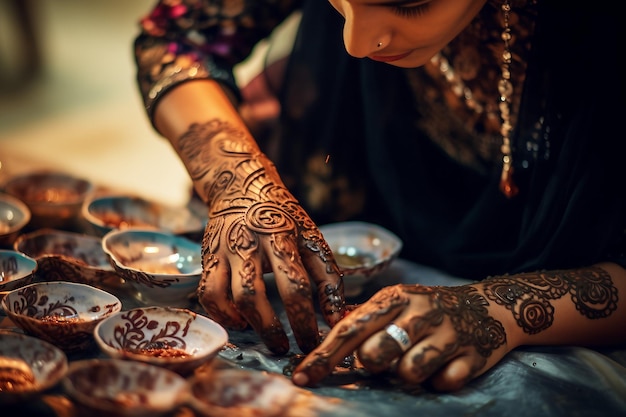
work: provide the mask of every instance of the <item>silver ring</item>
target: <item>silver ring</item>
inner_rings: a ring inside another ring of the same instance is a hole
[[[411,346],[411,341],[407,332],[402,328],[392,323],[385,328],[385,332],[392,338],[397,342],[403,352],[407,351]]]
[[[382,46],[382,42],[378,42],[377,45],[378,49],[379,48]]]

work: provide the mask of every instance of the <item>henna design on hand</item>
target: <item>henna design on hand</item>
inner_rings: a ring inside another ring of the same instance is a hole
[[[488,298],[511,311],[518,325],[528,334],[535,334],[547,329],[552,325],[554,318],[554,307],[550,302],[569,294],[576,308],[581,314],[590,319],[606,318],[617,309],[617,288],[613,285],[610,275],[600,267],[592,267],[581,270],[540,271],[529,273],[519,274],[512,277],[507,275],[495,277],[491,277],[485,281],[485,293]]]
[[[410,322],[412,326],[410,334],[424,334],[425,329],[439,326],[444,323],[446,317],[450,320],[457,334],[458,346],[473,346],[481,356],[487,357],[496,349],[506,342],[506,335],[502,324],[490,316],[487,309],[489,302],[472,286],[445,287],[437,286],[432,287],[418,285],[414,286],[405,286],[404,290],[408,293],[419,295],[429,295],[431,309],[426,314],[413,317]]]
[[[506,343],[506,333],[502,324],[490,316],[487,307],[490,303],[473,286],[445,287],[429,287],[418,285],[397,285],[384,288],[378,292],[368,301],[353,311],[333,329],[326,343],[314,353],[313,359],[305,364],[305,371],[316,379],[332,371],[332,360],[337,358],[341,350],[363,337],[363,333],[375,333],[392,318],[398,316],[400,310],[408,309],[412,296],[420,295],[428,297],[428,304],[425,311],[404,311],[411,316],[408,331],[413,341],[430,332],[432,328],[441,326],[445,323],[451,323],[456,333],[455,341],[446,345],[442,349],[432,346],[425,346],[420,352],[408,351],[404,355],[411,355],[413,379],[422,381],[457,355],[459,350],[464,347],[473,347],[483,359],[474,364],[469,379],[484,366],[492,352]],[[379,371],[402,353],[396,342],[391,337],[384,333],[375,349],[376,355],[368,355],[367,351],[360,350],[360,359],[368,369]]]
[[[411,325],[410,334],[415,335],[422,335],[428,332],[428,329],[440,326],[449,320],[457,334],[455,340],[441,348],[433,346],[427,346],[419,353],[412,357],[413,366],[412,370],[417,380],[422,380],[431,375],[455,356],[462,347],[472,347],[484,359],[474,364],[469,376],[470,380],[486,363],[487,359],[492,353],[506,342],[506,334],[502,323],[490,316],[487,308],[490,303],[472,286],[444,287],[427,287],[418,285],[404,288],[408,293],[425,295],[429,296],[431,309],[423,315],[415,316],[410,321]]]
[[[205,292],[206,283],[210,278],[211,273],[215,268],[218,262],[218,258],[211,253],[207,253],[206,249],[207,247],[203,242],[202,257],[202,261],[203,275],[196,292],[199,300],[203,300],[202,303],[203,307],[209,316],[226,327],[238,330],[241,330],[247,326],[246,322],[241,322],[234,319],[223,311],[215,302],[209,299],[205,299],[203,296]],[[203,241],[204,243],[206,240],[206,234]]]
[[[235,216],[244,226],[264,235],[297,230],[309,250],[316,253],[326,263],[328,272],[339,273],[333,260],[332,253],[322,237],[318,229],[288,190],[284,186],[273,163],[255,147],[251,145],[244,132],[223,121],[215,119],[205,123],[191,125],[189,130],[180,138],[177,146],[183,159],[190,161],[188,169],[193,182],[205,184],[201,196],[209,205],[209,219],[212,224],[209,235],[213,236],[212,242],[205,242],[208,253],[216,253],[220,243],[218,238],[224,221],[220,217]],[[240,242],[229,240],[230,249],[236,248]]]
[[[326,272],[330,274],[334,273],[338,276],[343,276],[334,260],[331,250],[318,228],[314,226],[307,216],[305,219],[299,219],[298,222],[304,224],[311,224],[305,227],[302,232],[303,239],[306,249],[318,255],[323,261],[326,267]],[[346,312],[344,298],[341,296],[344,292],[344,285],[343,280],[339,280],[337,285],[327,284],[322,288],[319,289],[320,305],[327,310],[322,311],[327,318],[338,312]],[[294,210],[287,210],[296,220],[298,211]],[[292,204],[287,204],[288,208]]]
[[[208,222],[202,243],[203,277],[198,290],[198,296],[202,305],[214,319],[240,327],[241,323],[219,304],[205,295],[209,280],[214,279],[214,273],[227,254],[235,254],[242,262],[233,263],[230,257],[228,265],[220,267],[222,277],[225,270],[237,263],[237,277],[243,293],[236,293],[235,308],[263,337],[273,338],[284,331],[275,317],[269,325],[270,315],[255,311],[258,290],[254,285],[270,263],[281,282],[280,288],[284,304],[298,343],[303,350],[310,350],[319,342],[317,332],[305,331],[306,327],[313,328],[315,324],[310,309],[302,308],[301,301],[311,299],[311,283],[304,265],[303,250],[316,256],[323,261],[328,274],[340,275],[330,249],[316,226],[282,182],[274,164],[261,152],[245,131],[217,118],[204,123],[192,124],[187,132],[181,136],[175,145],[183,160],[187,161],[187,168],[196,188],[208,207]],[[318,289],[325,316],[343,311],[342,282],[334,278],[328,282],[338,282]],[[269,347],[271,341],[265,340]],[[315,340],[299,340],[303,338]]]
[[[315,351],[313,360],[304,365],[308,374],[320,379],[322,375],[327,375],[333,370],[334,366],[332,361],[345,346],[349,346],[363,333],[368,332],[368,327],[387,316],[394,316],[396,312],[409,304],[409,298],[402,292],[400,284],[381,289],[366,302],[351,312],[331,330],[332,338],[327,338],[326,344]]]

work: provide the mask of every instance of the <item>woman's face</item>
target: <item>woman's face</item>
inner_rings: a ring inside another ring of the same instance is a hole
[[[425,64],[434,55],[444,47],[465,28],[485,4],[486,0],[329,0],[332,5],[345,19],[343,34],[346,50],[350,55],[360,58],[366,57],[400,67],[417,67]]]

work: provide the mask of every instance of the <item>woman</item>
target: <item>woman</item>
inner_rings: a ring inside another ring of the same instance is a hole
[[[613,99],[624,95],[624,83],[615,73],[622,30],[615,14],[602,5],[540,0],[331,0],[329,5],[320,1],[171,1],[162,1],[142,22],[142,31],[135,44],[140,88],[153,126],[170,141],[190,173],[196,191],[207,204],[210,218],[203,242],[204,273],[197,296],[209,315],[225,326],[238,329],[251,325],[274,354],[289,351],[288,339],[265,294],[262,272],[273,271],[296,341],[306,357],[292,375],[296,385],[312,385],[325,378],[345,356],[356,350],[362,364],[374,373],[392,369],[408,383],[429,383],[437,390],[455,390],[487,370],[515,347],[530,344],[624,344],[626,336],[619,330],[626,317],[626,308],[618,296],[626,291],[626,274],[622,248],[626,217],[625,172],[620,166],[625,145],[618,121],[625,107]],[[404,239],[404,257],[478,282],[452,287],[388,286],[346,315],[340,273],[316,224],[351,219],[367,220],[388,227]],[[245,105],[231,70],[250,53],[251,48],[296,9],[302,13],[297,36],[275,91],[281,116],[255,139],[250,129],[254,124],[237,113]],[[323,318],[333,327],[320,345],[311,287],[315,285]]]

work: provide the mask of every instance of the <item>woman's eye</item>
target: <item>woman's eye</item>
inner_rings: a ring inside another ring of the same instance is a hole
[[[398,15],[402,17],[415,17],[423,14],[427,11],[430,6],[430,2],[412,5],[395,6],[391,9]]]

